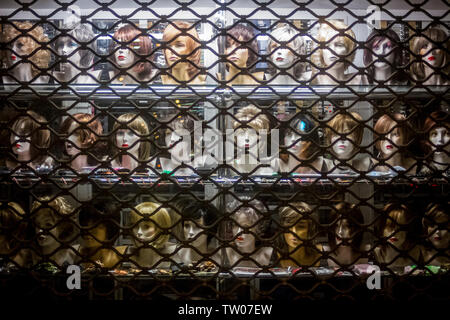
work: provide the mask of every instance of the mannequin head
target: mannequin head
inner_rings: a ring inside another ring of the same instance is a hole
[[[449,115],[445,112],[441,111],[436,111],[431,113],[429,117],[425,121],[423,131],[425,134],[426,140],[422,141],[422,146],[426,155],[432,154],[435,155],[445,154],[450,157],[450,119]]]
[[[340,202],[331,210],[331,218],[332,224],[329,228],[328,237],[330,248],[333,250],[341,246],[350,246],[355,250],[360,250],[363,238],[363,233],[362,229],[364,225],[364,219],[360,209],[357,205],[344,202]]]
[[[244,69],[241,71],[246,71],[248,67],[250,70],[258,60],[258,44],[252,28],[249,27],[242,24],[238,24],[227,31],[226,45],[227,65],[228,69],[231,66],[235,68]]]
[[[405,77],[403,73],[395,70],[396,68],[404,65],[404,60],[403,51],[400,45],[400,39],[396,32],[391,29],[379,30],[374,29],[368,37],[364,51],[364,63],[367,68],[370,83],[374,83],[374,74],[376,69],[385,69],[387,68],[392,70],[391,75],[395,72],[397,73],[390,79],[396,81],[403,81]],[[383,81],[387,81],[389,79],[383,79]]]
[[[46,158],[46,149],[48,149],[51,143],[50,131],[46,128],[47,120],[42,116],[29,109],[26,114],[17,118],[12,125],[11,130],[10,142],[14,156],[14,160],[8,164],[8,167],[13,167],[17,159],[30,159],[30,161],[37,164],[41,164]]]
[[[243,108],[239,109],[235,116],[236,119],[233,123],[233,128],[235,131],[235,139],[237,146],[238,150],[243,150],[251,148],[258,143],[258,135],[261,130],[267,130],[268,134],[270,130],[270,122],[268,117],[264,114],[262,110],[252,105],[250,105]],[[252,132],[252,130],[248,130],[249,128],[254,130],[256,132]]]
[[[284,146],[291,156],[295,156],[301,160],[306,160],[311,158],[317,154],[319,150],[319,138],[317,129],[315,123],[308,115],[302,113],[298,113],[289,121],[289,127],[284,130],[283,134]]]
[[[193,25],[184,21],[174,21],[167,25],[163,33],[163,42],[167,44],[164,53],[166,63],[169,68],[180,68],[185,69],[189,77],[192,78],[199,72],[201,55],[200,42],[198,33]],[[176,62],[180,60],[184,62]]]
[[[91,25],[87,24],[79,24],[73,29],[68,25],[63,27],[63,29],[71,29],[66,35],[62,35],[58,36],[54,44],[54,45],[59,57],[64,56],[68,58],[66,59],[74,64],[68,64],[72,68],[82,67],[83,68],[89,68],[91,67],[95,56],[96,48],[93,31]],[[86,49],[81,49],[82,44],[86,46]]]
[[[136,206],[130,213],[130,220],[132,224],[132,229],[134,238],[133,240],[137,248],[145,245],[149,245],[157,249],[162,249],[168,241],[170,236],[170,229],[172,225],[170,216],[166,209],[162,208],[161,205],[153,202],[143,202]]]
[[[64,135],[66,139],[64,143],[64,154],[72,158],[83,152],[92,152],[99,147],[98,146],[97,142],[103,133],[103,129],[101,123],[98,119],[95,119],[93,115],[81,113],[77,113],[66,118],[61,125],[60,133]],[[95,148],[91,147],[95,145]]]
[[[280,226],[281,228],[278,242],[282,253],[290,253],[302,248],[306,248],[306,250],[314,250],[304,241],[310,241],[315,238],[317,231],[317,227],[315,222],[311,216],[313,212],[310,206],[306,202],[291,203],[289,206],[280,208],[279,217],[280,215]]]
[[[77,211],[72,206],[65,198],[60,196],[53,199],[49,197],[44,197],[33,202],[31,212],[36,235],[36,240],[41,249],[60,247],[65,243],[70,243],[76,239],[77,235],[77,229],[74,217]]]
[[[189,162],[191,159],[191,154],[193,151],[193,146],[192,139],[194,132],[194,123],[195,119],[189,115],[180,115],[175,117],[169,117],[173,119],[166,125],[169,127],[164,130],[164,141],[165,145],[168,149],[171,159],[177,162]]]
[[[448,75],[448,65],[446,69],[443,68],[449,63],[449,58],[450,42],[445,31],[441,29],[432,27],[427,29],[418,36],[415,37],[412,43],[412,52],[415,57],[415,62],[411,66],[411,72],[414,79],[418,81],[423,81],[427,79],[427,76],[425,72],[425,68],[432,68],[434,74],[438,74],[446,78]]]
[[[319,49],[312,55],[321,68],[330,68],[330,66],[336,67],[342,63],[344,64],[344,68],[347,69],[348,67],[354,60],[356,52],[356,44],[353,39],[356,39],[354,32],[345,24],[338,20],[326,20],[330,24],[324,23],[320,24],[317,40],[325,45],[326,49]]]
[[[10,253],[15,249],[20,246],[20,240],[25,239],[25,232],[26,226],[23,220],[25,213],[21,206],[14,202],[2,202],[0,205],[0,255],[6,255]]]
[[[441,249],[447,250],[449,249],[450,239],[450,230],[449,211],[449,207],[448,203],[432,203],[427,206],[424,218],[422,219],[422,223],[424,230],[427,239],[431,245],[434,249],[443,250]]]
[[[272,68],[275,74],[277,68],[291,68],[299,59],[298,55],[305,55],[306,52],[305,43],[299,32],[289,25],[284,23],[273,30],[270,35],[268,43],[268,52],[270,55],[270,59],[274,66]],[[305,69],[304,63],[297,63],[294,67],[294,78],[300,78]],[[282,46],[279,42],[289,42]]]
[[[186,241],[188,245],[198,248],[202,243],[206,244],[216,233],[217,226],[215,225],[219,216],[219,211],[212,205],[208,203],[202,203],[195,200],[186,198],[180,200],[175,204],[176,214],[182,217],[182,221],[178,224],[177,237],[182,241]]]
[[[406,118],[402,115],[398,113],[395,113],[390,115],[385,114],[379,118],[374,127],[374,137],[376,142],[375,145],[380,153],[380,158],[389,158],[399,152],[398,150],[400,146],[406,145],[409,141],[409,135],[408,128],[406,122]]]
[[[137,80],[144,80],[150,76],[152,71],[152,67],[149,61],[149,57],[152,51],[152,44],[150,38],[142,32],[136,27],[130,24],[128,24],[121,27],[115,32],[113,37],[115,40],[113,44],[111,52],[114,56],[113,62],[116,67],[126,71],[127,73],[130,68],[137,76]]]
[[[381,232],[382,232],[381,237],[386,239],[388,243],[387,247],[391,246],[401,250],[402,249],[408,249],[411,244],[410,237],[410,231],[414,229],[413,224],[414,216],[408,208],[408,207],[403,204],[388,203],[384,208],[383,211],[385,219],[382,221]]]
[[[80,210],[79,217],[79,224],[81,228],[82,247],[86,249],[93,249],[114,244],[120,233],[120,209],[114,204],[109,201],[96,199],[96,200],[83,204],[83,206]]]
[[[114,146],[114,150],[119,149],[126,149],[128,154],[133,155],[140,161],[144,162],[148,160],[150,156],[150,142],[143,140],[149,138],[149,129],[147,124],[142,117],[132,113],[127,114],[124,114],[118,117],[113,127],[114,134],[111,135],[111,145]]]
[[[36,26],[29,22],[13,22],[13,25],[10,24],[4,25],[1,42],[7,44],[8,48],[3,54],[2,61],[7,67],[16,66],[20,69],[26,61],[25,60],[28,55],[33,54],[27,60],[32,63],[31,66],[32,76],[34,77],[38,76],[41,71],[37,68],[44,69],[48,68],[50,60],[50,54],[49,50],[38,49],[42,46],[38,42],[46,43],[50,41],[45,34],[43,28],[40,26]],[[21,31],[23,31],[28,30],[25,35],[21,35]]]
[[[327,139],[333,153],[337,158],[346,160],[351,158],[357,152],[362,141],[364,129],[363,125],[361,124],[362,120],[361,116],[355,112],[338,114],[329,121],[327,131]],[[342,134],[346,136],[341,136]]]
[[[268,211],[267,207],[260,201],[256,199],[252,200],[248,197],[244,197],[239,200],[234,200],[227,204],[227,211],[231,213],[230,215],[232,236],[232,245],[241,251],[245,251],[245,249],[255,249],[255,243],[260,240],[267,228],[267,222],[265,217]]]

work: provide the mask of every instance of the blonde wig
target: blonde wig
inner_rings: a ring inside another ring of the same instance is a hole
[[[158,249],[162,249],[168,241],[170,236],[169,230],[172,226],[172,222],[169,214],[166,209],[162,208],[160,204],[152,202],[142,202],[136,206],[130,213],[130,222],[132,223],[133,227],[141,222],[148,221],[153,222],[158,230],[159,230],[157,238],[152,242],[152,246]]]
[[[425,70],[425,63],[421,59],[422,54],[421,51],[424,47],[428,45],[430,41],[435,45],[442,47],[438,49],[443,57],[442,62],[440,66],[436,67],[435,73],[439,73],[444,77],[448,77],[450,66],[450,40],[444,30],[437,28],[430,28],[422,32],[422,36],[416,36],[412,43],[412,52],[415,57],[415,62],[411,64],[411,72],[414,79],[418,81],[422,81],[426,79]]]
[[[48,196],[44,196],[33,202],[31,209],[31,215],[36,227],[36,221],[40,215],[46,215],[52,218],[53,222],[52,228],[57,228],[58,232],[58,240],[67,241],[75,240],[77,229],[76,224],[77,216],[76,218],[77,211],[64,197],[60,196],[53,199]]]
[[[317,40],[320,44],[324,44],[325,48],[329,42],[334,40],[337,38],[342,37],[346,51],[346,55],[344,64],[347,69],[351,63],[353,63],[356,53],[356,42],[355,44],[356,38],[355,33],[344,23],[339,20],[326,20],[329,24],[325,23],[321,23],[318,31]],[[318,44],[312,56],[312,59],[315,64],[323,68],[327,67],[324,61],[323,56],[323,49],[319,48]],[[336,35],[331,39],[328,39],[329,35],[336,32],[340,33]]]
[[[113,133],[111,136],[111,144],[113,147],[113,151],[117,151],[116,142],[116,134],[119,129],[125,129],[132,130],[135,134],[139,136],[142,141],[139,142],[140,144],[139,148],[138,159],[141,162],[145,162],[149,160],[150,154],[150,149],[151,143],[148,141],[149,137],[149,128],[145,120],[140,116],[136,114],[132,113],[127,113],[119,116],[113,127]]]
[[[201,46],[198,33],[193,25],[187,22],[183,21],[174,21],[167,25],[163,33],[163,41],[169,46],[174,42],[178,41],[177,40],[186,42],[186,51],[182,54],[188,55],[185,59],[189,61],[187,66],[187,70],[189,77],[193,77],[199,72],[201,56],[201,50],[199,47]],[[165,52],[165,50],[171,50],[169,49],[164,49],[164,55],[166,63],[168,66],[167,58]]]
[[[19,41],[22,45],[22,52],[16,52],[22,55],[28,55],[33,54],[27,58],[31,63],[32,73],[33,77],[36,77],[41,71],[38,69],[47,69],[50,61],[50,50],[39,49],[41,45],[37,42],[48,43],[49,41],[48,37],[44,34],[44,29],[40,26],[36,26],[30,22],[19,22],[15,21],[12,26],[9,24],[5,25],[2,33],[1,42],[6,45],[12,47],[13,42]],[[3,64],[8,66],[9,60],[7,56],[11,54],[9,50],[3,52],[2,56]],[[22,35],[21,31],[24,31],[26,35]]]
[[[330,146],[331,144],[331,140],[334,135],[345,134],[347,139],[351,140],[355,146],[360,146],[362,141],[364,129],[362,122],[362,117],[358,113],[354,112],[350,112],[348,115],[347,113],[343,114],[341,113],[337,115],[329,121],[327,129],[327,140]]]
[[[233,129],[237,129],[240,127],[244,128],[246,125],[252,128],[256,131],[263,130],[263,129],[270,130],[270,123],[269,119],[266,115],[262,113],[262,110],[253,105],[249,105],[239,110],[235,116],[236,119],[233,123]]]

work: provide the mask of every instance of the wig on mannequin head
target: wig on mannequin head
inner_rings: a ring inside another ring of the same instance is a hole
[[[283,136],[281,141],[284,141],[285,137],[293,134],[300,135],[301,146],[298,154],[294,155],[301,160],[307,160],[315,156],[319,153],[320,149],[320,140],[317,126],[312,118],[308,115],[304,113],[296,113],[289,121],[289,127],[283,129]],[[284,146],[285,150],[283,153],[288,152],[291,146]]]
[[[200,63],[201,55],[201,46],[198,33],[193,25],[187,22],[183,21],[173,21],[167,25],[164,31],[162,40],[169,46],[172,42],[176,42],[179,37],[184,37],[186,44],[186,52],[183,54],[188,55],[182,60],[187,62],[187,72],[189,77],[193,78],[196,74],[200,72],[199,68],[201,67]],[[164,52],[166,64],[169,65],[166,57]],[[169,48],[164,50],[170,50]]]
[[[172,211],[177,218],[172,218],[173,222],[181,220],[181,223],[177,223],[177,231],[176,233],[179,240],[186,241],[185,235],[183,230],[185,222],[190,221],[195,223],[204,230],[201,231],[207,235],[208,240],[216,235],[217,227],[216,223],[220,215],[220,213],[216,207],[207,202],[199,202],[194,199],[186,198],[177,200]]]
[[[329,42],[334,40],[339,37],[343,37],[343,41],[347,52],[345,58],[343,57],[346,70],[353,62],[355,57],[356,51],[356,43],[353,41],[356,41],[356,37],[353,31],[344,23],[339,20],[325,20],[327,21],[320,24],[317,37],[317,41],[324,44],[325,48]],[[326,67],[323,57],[323,49],[317,47],[312,56],[312,59],[316,65],[323,68]],[[338,32],[340,34],[334,35],[332,39],[328,39],[329,35],[334,32]]]
[[[268,48],[267,52],[271,54],[273,50],[272,48],[276,46],[281,46],[281,42],[289,42],[284,46],[291,49],[290,54],[294,55],[294,72],[293,74],[295,78],[300,78],[305,71],[306,67],[304,63],[299,62],[300,57],[298,55],[306,55],[306,47],[305,43],[298,30],[295,29],[288,24],[282,24],[276,27],[270,34],[268,44]],[[273,74],[277,73],[276,67],[271,64],[269,68],[270,73]]]
[[[31,110],[28,110],[25,115],[16,118],[11,128],[11,136],[15,135],[24,139],[30,139],[30,157],[31,162],[41,164],[47,157],[46,152],[51,143],[51,137],[50,130],[46,129],[47,120],[42,116]],[[8,167],[13,167],[16,163],[16,156],[14,156],[12,160],[7,160]]]
[[[52,199],[50,196],[44,196],[33,202],[31,209],[31,216],[36,227],[37,219],[43,216],[49,217],[52,221],[52,226],[48,230],[58,229],[58,236],[57,240],[70,242],[76,239],[78,229],[75,222],[77,211],[64,197],[60,196]]]
[[[328,238],[331,250],[334,251],[338,247],[336,243],[336,235],[335,230],[338,225],[339,221],[344,220],[344,219],[348,221],[348,226],[350,230],[351,240],[352,240],[351,245],[354,250],[361,250],[361,248],[364,232],[363,233],[364,219],[360,208],[358,205],[345,202],[341,202],[336,205],[332,209],[330,213],[330,218],[331,224],[328,228]]]
[[[116,40],[112,42],[110,54],[114,54],[118,50],[121,43],[124,46],[130,47],[130,49],[135,55],[135,61],[133,62],[132,69],[137,74],[138,80],[144,80],[150,76],[152,71],[152,66],[150,62],[151,58],[149,58],[152,51],[152,43],[148,35],[146,35],[135,26],[130,24],[126,24],[118,29],[112,37]],[[115,59],[113,55],[112,59],[115,65]],[[116,68],[115,70],[116,74],[118,71]]]
[[[158,230],[158,232],[155,236],[154,240],[152,241],[151,246],[157,249],[162,249],[168,241],[170,236],[169,230],[172,226],[172,222],[169,214],[166,209],[162,208],[160,204],[152,202],[142,202],[135,207],[130,213],[130,221],[133,227],[137,226],[141,222],[149,221],[153,222]]]
[[[421,35],[415,37],[412,43],[412,52],[414,56],[414,61],[411,65],[411,72],[414,79],[418,81],[422,81],[426,80],[425,69],[425,63],[421,61],[421,57],[423,54],[421,51],[431,40],[432,44],[435,44],[440,53],[443,57],[441,65],[435,68],[433,72],[442,76],[447,81],[450,67],[450,40],[445,31],[439,28],[431,27],[422,32]]]
[[[429,136],[433,130],[442,127],[446,127],[449,132],[450,130],[450,116],[447,112],[441,111],[434,111],[426,119],[423,127],[424,137],[421,144],[424,152],[426,156],[432,154],[433,146],[430,141]]]
[[[387,230],[390,232],[396,230],[407,231],[407,237],[405,243],[403,244],[403,248],[407,248],[413,245],[411,239],[411,235],[415,228],[415,216],[408,207],[404,204],[392,202],[386,205],[383,209],[383,219],[381,220],[380,231],[380,239],[385,237],[384,235],[384,231]]]
[[[248,222],[249,229],[256,236],[256,240],[259,240],[263,236],[267,229],[269,222],[267,218],[268,209],[266,205],[261,201],[256,199],[251,200],[251,197],[247,196],[238,198],[240,200],[234,199],[228,203],[227,201],[226,209],[229,214],[229,217],[234,224],[238,224],[237,220],[239,215],[244,215],[244,216]]]
[[[94,118],[94,115],[82,113],[78,113],[76,114],[70,115],[65,119],[61,125],[60,133],[66,138],[74,133],[78,137],[81,145],[79,151],[82,152],[83,150],[90,153],[95,154],[95,150],[99,149],[99,144],[97,142],[103,133],[103,128],[101,122],[97,119]],[[72,132],[68,132],[75,123],[77,128]],[[67,155],[65,151],[64,150],[64,154]]]
[[[433,229],[435,228],[445,230],[450,233],[450,221],[449,217],[450,211],[450,207],[448,202],[433,202],[428,205],[425,210],[425,214],[422,220],[422,225],[424,229],[425,236],[429,237],[432,234],[429,234],[429,228]],[[449,249],[448,247],[445,249]]]
[[[407,124],[405,116],[399,113],[394,113],[392,114],[385,114],[380,117],[377,121],[374,127],[374,141],[376,141],[375,145],[378,150],[381,150],[381,146],[382,140],[387,139],[387,135],[395,130],[398,130],[398,133],[401,135],[402,139],[398,147],[407,145],[410,140],[410,129],[408,124]]]
[[[352,112],[348,113],[339,113],[328,122],[327,131],[327,140],[330,147],[332,143],[332,137],[335,135],[344,134],[346,139],[351,140],[353,144],[354,148],[358,148],[361,144],[363,137],[364,127],[362,123],[362,117],[356,112]]]
[[[16,54],[25,55],[33,54],[27,58],[31,64],[32,76],[35,77],[41,72],[38,68],[43,69],[47,69],[50,61],[50,50],[38,49],[42,46],[38,43],[40,42],[45,44],[49,42],[48,38],[44,33],[43,27],[34,25],[30,22],[20,22],[14,21],[13,25],[9,24],[4,25],[2,33],[1,42],[12,47],[13,42],[19,41],[22,46],[22,52],[16,52]],[[9,66],[9,59],[6,57],[14,52],[7,50],[3,52],[2,59],[3,64]],[[26,33],[22,37],[22,31]],[[27,59],[24,56],[23,60]]]
[[[143,162],[148,161],[150,154],[150,149],[151,143],[148,141],[149,137],[149,129],[147,124],[145,120],[140,116],[136,114],[132,113],[126,113],[128,114],[123,114],[116,119],[118,120],[114,123],[113,130],[113,134],[111,134],[110,142],[113,150],[113,155],[118,149],[116,146],[116,134],[119,129],[126,129],[130,130],[139,137],[142,141],[136,142],[140,144],[138,156],[138,161]]]
[[[235,44],[235,42],[238,47],[234,50],[239,50],[239,45],[242,49],[247,49],[248,53],[247,68],[248,66],[251,70],[258,59],[258,43],[253,30],[251,27],[242,24],[238,24],[227,30],[226,47],[228,48]]]
[[[26,225],[23,220],[25,216],[25,212],[19,204],[14,202],[1,202],[0,205],[0,254],[7,254],[11,253],[20,246],[20,241],[25,239],[26,235]]]
[[[74,26],[71,24],[67,24],[61,28],[67,30],[67,36],[63,34],[58,35],[56,40],[54,44],[55,49],[57,50],[64,45],[64,41],[67,41],[67,38],[81,46],[85,46],[87,49],[77,49],[73,54],[78,53],[81,58],[80,62],[80,66],[84,68],[88,68],[92,66],[92,63],[94,59],[96,50],[97,49],[96,42],[94,39],[95,35],[90,24],[78,24]]]
[[[194,144],[198,142],[194,138],[194,129],[195,121],[199,121],[193,114],[187,113],[189,114],[171,114],[167,116],[164,120],[165,126],[161,126],[158,137],[157,136],[158,141],[157,143],[158,147],[170,147],[166,143],[166,137],[170,136],[174,131],[184,136],[188,134],[191,138],[191,152],[193,152]]]
[[[264,114],[262,110],[253,105],[249,105],[240,109],[235,115],[236,120],[233,123],[233,129],[244,128],[246,126],[252,128],[257,131],[264,129],[269,130],[270,128],[270,121],[268,117]]]
[[[374,29],[369,35],[365,45],[363,60],[367,70],[369,83],[374,84],[374,77],[375,69],[373,57],[374,53],[373,48],[386,39],[393,43],[394,49],[393,47],[394,60],[391,66],[393,73],[390,78],[392,81],[401,82],[406,81],[407,77],[404,71],[396,69],[405,65],[405,61],[402,48],[400,39],[397,33],[391,29],[387,29],[381,30]]]
[[[290,249],[284,237],[284,233],[292,233],[289,229],[295,226],[300,222],[307,221],[307,228],[306,239],[301,239],[301,241],[309,240],[310,241],[314,241],[318,231],[317,225],[312,217],[313,213],[311,206],[304,202],[294,202],[285,207],[281,207],[279,210],[279,219],[280,228],[276,243],[277,248],[282,257],[288,258]],[[304,245],[307,256],[312,256],[316,255],[316,250],[309,245]],[[301,249],[301,243],[298,248]]]

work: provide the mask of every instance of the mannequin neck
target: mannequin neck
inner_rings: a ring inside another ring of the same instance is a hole
[[[402,154],[398,151],[386,161],[385,162],[385,163],[390,165],[391,166],[402,166],[403,164],[403,158]],[[383,155],[384,160],[386,158],[388,157],[385,155]]]
[[[174,82],[190,82],[191,78],[188,73],[188,64],[186,63],[179,63],[175,66],[171,68],[171,74],[175,79],[169,77],[169,81]]]
[[[386,81],[391,76],[392,72],[392,69],[390,65],[386,65],[386,66],[379,68],[381,67],[375,67],[374,70],[374,80],[381,82],[388,81],[385,83],[388,84],[393,80]]]
[[[87,159],[87,155],[79,155],[74,159],[73,159],[70,165],[72,169],[78,171],[82,170],[83,167],[87,167],[88,165]]]
[[[432,160],[433,164],[437,169],[442,170],[446,170],[449,166],[450,162],[450,158],[445,152],[441,152],[437,154],[435,152]]]
[[[17,157],[18,161],[23,162],[29,162],[31,159],[31,155],[29,151],[27,152],[19,153]]]
[[[228,70],[226,79],[229,84],[239,85],[243,85],[254,84],[255,80],[250,77],[249,75],[243,74],[243,70],[237,68],[230,64],[229,66],[228,64]]]
[[[29,82],[33,78],[31,64],[29,63],[21,63],[20,66],[13,68],[12,72],[15,78],[16,78],[20,81],[25,82]]]
[[[424,82],[423,81],[423,85],[443,85],[444,83],[443,79],[442,78],[437,72],[436,70],[426,65],[424,66],[425,74],[425,79],[429,79]]]
[[[139,159],[138,154],[138,152],[131,153],[128,151],[129,154],[122,155],[121,160],[121,166],[130,170],[134,170],[137,166],[138,168],[139,162],[134,159]]]
[[[52,244],[45,246],[42,247],[42,253],[45,255],[47,255],[53,252],[55,253],[52,255],[56,255],[58,252],[55,250],[58,249],[60,247],[60,243],[58,243],[55,239],[54,242]]]
[[[255,251],[256,246],[254,241],[248,241],[250,242],[243,246],[238,246],[235,244],[234,244],[237,249],[242,253],[251,253]],[[237,251],[236,254],[238,254]]]
[[[334,78],[339,81],[345,81],[346,79],[345,73],[346,69],[344,63],[340,62],[341,63],[337,63],[331,68],[324,71],[326,72],[328,77],[327,77],[329,82],[334,84],[336,82],[332,79]]]
[[[341,244],[336,250],[334,254],[337,258],[337,259],[340,263],[349,264],[355,261],[357,254],[353,248],[353,247],[349,245],[345,245]]]
[[[296,84],[294,73],[294,69],[293,67],[285,71],[288,74],[280,74],[271,82],[272,84],[281,85],[289,85]]]

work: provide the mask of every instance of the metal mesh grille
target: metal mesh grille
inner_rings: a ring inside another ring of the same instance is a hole
[[[3,296],[27,295],[97,299],[276,299],[280,300],[387,299],[448,299],[449,233],[448,215],[449,121],[447,98],[449,79],[448,3],[444,1],[391,1],[381,4],[371,1],[324,2],[320,1],[94,1],[48,2],[2,2],[1,47],[1,87],[0,273]],[[71,290],[66,286],[67,266],[81,266],[82,290]]]

